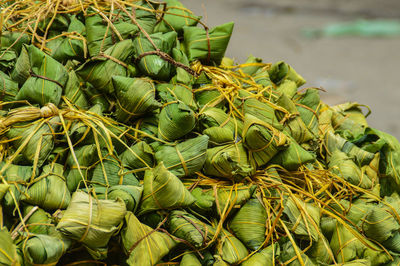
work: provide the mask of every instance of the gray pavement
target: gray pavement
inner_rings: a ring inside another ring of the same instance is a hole
[[[351,21],[360,18],[400,18],[400,0],[282,0],[278,1],[268,0],[182,0],[184,4],[198,15],[202,15],[210,27],[230,21],[235,21],[235,29],[226,55],[234,58],[239,62],[244,62],[249,54],[263,58],[265,62],[273,62],[283,60],[290,64],[308,81],[305,86],[323,87],[327,92],[322,94],[322,98],[329,104],[335,104],[347,101],[354,101],[371,106],[372,112],[368,120],[371,126],[392,134],[400,139],[400,37],[386,38],[369,38],[351,37],[308,39],[301,35],[301,30],[306,27],[317,27],[336,22]]]

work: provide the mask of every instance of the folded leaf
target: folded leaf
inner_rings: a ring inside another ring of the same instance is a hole
[[[223,58],[233,30],[234,22],[224,24],[220,25],[210,30],[206,30],[201,28],[192,26],[193,27],[187,26],[183,27],[184,35],[184,44],[189,60],[190,61],[199,60],[207,64],[212,64],[214,61],[218,66]]]
[[[190,206],[196,200],[185,187],[181,181],[173,174],[166,169],[163,163],[159,163],[157,167],[146,171],[144,178],[143,193],[139,215],[156,210],[165,209],[173,209]]]
[[[48,103],[52,103],[58,105],[61,99],[61,95],[68,78],[68,73],[64,66],[60,63],[31,44],[25,48],[29,58],[28,62],[17,61],[17,64],[21,63],[24,64],[28,63],[26,67],[30,77],[26,80],[16,96],[16,100],[27,100],[31,103],[43,106]],[[22,57],[25,57],[24,53],[20,53]]]
[[[107,255],[107,245],[112,235],[116,232],[126,213],[126,208],[124,203],[121,199],[113,200],[97,200],[90,195],[84,192],[75,192],[72,196],[71,202],[61,219],[56,228],[66,237],[76,240],[84,244],[88,251],[94,259],[104,259]]]
[[[45,165],[41,175],[33,180],[33,183],[22,197],[21,200],[31,204],[36,205],[46,210],[66,209],[70,203],[71,197],[70,192],[67,187],[64,175],[63,166],[59,164],[53,164],[49,165]]]
[[[248,159],[246,151],[242,143],[236,144],[220,146],[208,149],[206,155],[206,159],[203,170],[206,175],[221,177],[234,180],[241,180],[247,176],[249,176],[254,170],[250,165]]]
[[[160,114],[159,118],[158,133],[159,138],[161,138],[167,141],[172,141],[180,138],[188,133],[192,131],[195,125],[196,121],[195,113],[188,106],[182,102],[170,102],[163,107]]]
[[[206,158],[206,153],[208,142],[208,137],[204,135],[195,138],[189,139],[180,143],[175,146],[165,145],[161,146],[155,154],[155,158],[158,163],[163,162],[165,166],[168,170],[179,178],[192,175],[196,172],[201,170],[205,162]]]
[[[161,105],[155,98],[155,88],[151,80],[146,79],[142,78],[131,78],[119,76],[112,76],[113,87],[114,86],[117,98],[117,109],[115,113],[117,120],[125,123],[129,121],[132,117],[136,117],[141,116],[161,107]]]
[[[248,201],[241,207],[237,213],[230,222],[229,227],[232,231],[249,249],[254,250],[258,249],[263,243],[265,239],[266,228],[267,218],[267,214],[264,206],[260,203],[259,199],[253,198]]]
[[[127,262],[128,265],[136,266],[150,266],[154,265],[162,259],[177,243],[168,235],[159,231],[155,231],[150,227],[140,222],[131,212],[127,212],[125,219],[125,225],[121,232],[121,236],[124,250],[128,257]]]

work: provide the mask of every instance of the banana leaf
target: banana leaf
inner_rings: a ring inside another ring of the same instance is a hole
[[[16,205],[14,199],[12,195],[13,194],[18,204],[22,193],[25,188],[26,183],[27,184],[33,173],[33,166],[26,166],[11,164],[3,171],[4,165],[5,167],[5,162],[0,162],[0,169],[2,170],[2,174],[7,182],[10,186],[3,199],[1,205],[7,213],[12,213]]]
[[[172,173],[167,170],[162,162],[154,168],[146,171],[145,173],[143,185],[143,192],[139,214],[140,215],[156,210],[165,209],[175,209],[181,207],[186,207],[191,205],[194,203],[195,199],[185,187],[181,181]]]
[[[11,47],[12,51],[13,50],[19,55],[23,46],[23,44],[27,44],[29,43],[31,38],[30,37],[27,33],[16,31],[3,31],[0,37],[0,47],[3,48],[7,48]]]
[[[261,64],[263,59],[255,57],[252,55],[250,55],[247,59],[245,63],[243,64],[244,66],[239,69],[245,74],[251,76],[255,74],[262,66]]]
[[[347,103],[340,104],[333,106],[330,107],[331,109],[344,115],[355,122],[357,124],[362,126],[365,128],[369,127],[366,118],[369,115],[370,111],[365,115],[363,113],[361,107],[366,107],[369,109],[368,107],[357,103],[358,102],[345,102]]]
[[[349,262],[355,259],[365,259],[371,262],[371,265],[379,265],[384,263],[389,262],[390,258],[388,254],[383,251],[380,247],[368,240],[356,231],[355,230],[351,231],[342,224],[341,223],[337,223],[335,231],[330,242],[332,250],[336,256],[336,262],[340,263]],[[363,239],[364,243],[359,240]],[[364,244],[368,244],[368,246]]]
[[[289,145],[286,145],[287,138],[286,135],[269,124],[251,115],[247,114],[245,118],[244,128],[242,133],[244,146],[246,147],[249,152],[249,159],[255,161],[257,167],[264,165],[270,161],[279,151],[284,149]]]
[[[366,236],[380,243],[381,243],[394,235],[400,228],[400,226],[395,215],[390,207],[381,204],[369,208],[369,210],[362,223],[362,228]]]
[[[44,51],[51,56],[52,51],[55,51],[61,44],[63,40],[63,36],[59,36],[63,33],[62,32],[56,31],[49,31],[47,35],[48,40],[45,45],[46,45],[46,47]],[[60,63],[62,63],[61,61]]]
[[[338,133],[345,138],[350,140],[354,139],[358,139],[359,137],[363,136],[366,128],[361,124],[359,124],[348,116],[344,114],[342,114],[338,112],[333,112],[332,115],[332,125],[337,133]]]
[[[199,260],[195,254],[193,253],[186,253],[183,257],[182,255],[182,259],[179,265],[182,266],[202,266],[201,262]]]
[[[92,144],[94,141],[93,133],[91,128],[90,128],[88,124],[93,125],[92,128],[93,127],[97,129],[98,127],[92,123],[90,123],[92,121],[88,121],[89,123],[85,123],[85,121],[79,120],[78,119],[74,121],[69,130],[70,132],[70,137],[72,141],[75,145],[80,144],[82,143],[80,142],[86,143],[90,142]],[[101,104],[94,104],[94,105],[90,107],[87,111],[87,115],[94,116],[102,116],[103,110],[103,108]],[[99,132],[101,130],[99,129],[98,129]],[[86,139],[91,139],[89,140]]]
[[[283,130],[283,125],[279,123],[279,122],[275,114],[275,112],[278,107],[270,102],[265,103],[258,100],[254,98],[250,98],[246,100],[245,101],[243,107],[244,114],[247,115],[251,115],[267,123],[272,125],[274,127],[279,130]]]
[[[221,94],[221,92],[213,87],[209,89],[199,88],[199,89],[195,91],[195,98],[199,107],[202,108],[207,105],[207,107],[212,107],[221,108],[225,105],[226,101],[225,97]]]
[[[216,266],[229,266],[229,264],[224,261],[221,257],[222,256],[216,255],[214,255],[215,260],[212,261],[216,261],[211,265]]]
[[[31,123],[18,123],[14,124],[6,134],[7,139],[16,139],[11,143],[16,149],[20,147],[23,143],[27,141],[26,145],[21,151],[22,156],[26,161],[24,162],[33,165],[35,158],[37,156],[37,166],[41,166],[45,161],[51,152],[54,146],[54,141],[55,137],[52,133],[57,132],[60,124],[60,120],[57,116],[49,119],[43,120],[37,120]]]
[[[220,145],[233,144],[235,140],[235,134],[231,129],[224,127],[213,126],[203,130],[203,134],[207,135],[209,138],[210,146],[216,146]]]
[[[48,235],[54,232],[55,231],[55,227],[52,223],[51,215],[40,208],[39,208],[26,220],[25,224],[28,231],[32,234],[39,234]],[[26,205],[23,209],[23,213],[24,217],[29,213],[31,212],[34,207],[34,206],[30,205]]]
[[[112,46],[116,44],[118,40],[117,33],[124,39],[134,36],[139,30],[137,26],[130,21],[130,19],[123,16],[117,16],[115,21],[113,21],[113,27],[110,27],[109,23],[104,21],[101,15],[93,9],[89,9],[87,12],[87,16],[85,16],[85,22],[87,39],[87,43],[90,56],[93,57],[100,53],[105,51]]]
[[[158,21],[157,14],[157,10],[160,4],[159,2],[153,1],[139,0],[141,1],[136,2],[134,7],[137,9],[131,11],[129,7],[126,9],[132,13],[135,12],[135,16],[137,21],[140,25],[146,32],[150,34],[157,31],[155,31],[155,26],[157,25]]]
[[[383,202],[386,204],[389,204],[398,214],[400,210],[400,197],[398,193],[397,192],[393,192],[391,196],[386,196],[383,198]]]
[[[84,109],[88,109],[89,107],[89,103],[84,92],[82,88],[82,85],[77,76],[74,70],[70,70],[68,74],[68,80],[65,86],[63,94],[67,100],[79,108]]]
[[[155,154],[155,158],[158,163],[162,162],[169,171],[173,174],[180,178],[192,175],[197,172],[201,170],[205,162],[206,158],[206,154],[208,142],[208,138],[206,135],[202,135],[195,138],[189,139],[180,143],[175,146],[166,145],[162,145]]]
[[[343,138],[339,135],[335,134],[332,132],[327,132],[325,135],[325,146],[327,150],[328,154],[333,153],[336,149],[340,150],[346,154],[351,157],[355,157],[357,164],[362,166],[370,163],[374,158],[374,153],[370,152],[359,147]]]
[[[184,84],[188,85],[193,83],[195,78],[184,69],[180,67],[177,67],[176,70],[176,76],[175,76],[171,79],[172,83]],[[177,48],[173,48],[172,51],[172,56],[174,60],[188,67],[189,67],[189,61],[185,53],[179,49]]]
[[[306,90],[306,92],[295,97],[296,106],[301,118],[304,122],[310,131],[316,136],[318,135],[319,131],[319,123],[318,118],[320,115],[321,104],[320,99],[319,90],[311,88]]]
[[[167,141],[172,141],[180,138],[192,131],[195,125],[196,121],[196,117],[194,112],[187,105],[182,102],[170,102],[163,107],[160,113],[159,119],[158,130],[158,137],[163,139]]]
[[[369,260],[361,259],[356,259],[358,260],[353,260],[349,262],[343,263],[338,264],[341,266],[371,266],[371,262]],[[391,265],[393,264],[388,263],[390,264],[383,264],[386,265]],[[399,264],[394,264],[392,265],[395,266],[393,265],[397,265]]]
[[[328,241],[330,241],[334,232],[335,232],[336,228],[337,220],[329,216],[322,216],[320,221],[320,225],[321,231]]]
[[[66,252],[72,243],[71,240],[65,239],[61,239],[54,236],[37,234],[32,236],[27,237],[22,244],[22,251],[25,265],[56,265],[60,259]]]
[[[155,98],[155,88],[153,83],[149,79],[139,78],[131,78],[119,76],[113,76],[112,79],[113,85],[115,89],[117,100],[117,108],[115,114],[118,121],[125,123],[129,121],[133,117],[141,116],[161,107],[161,105]]]
[[[135,213],[137,208],[138,208],[141,198],[143,190],[143,187],[139,186],[123,185],[117,185],[109,188],[108,191],[107,195],[107,199],[112,200],[117,200],[117,198],[119,198],[123,200],[126,206],[127,211],[131,211],[131,212]]]
[[[78,19],[76,15],[72,15],[67,31],[71,35],[64,37],[57,48],[51,51],[51,56],[58,61],[64,64],[69,60],[75,60],[82,61],[85,59],[84,56],[87,50],[85,37],[86,31],[85,24]]]
[[[362,166],[361,169],[363,175],[367,175],[371,180],[374,184],[380,183],[379,182],[379,175],[380,175],[379,171],[380,157],[380,153],[376,153],[373,160],[367,165]]]
[[[121,232],[121,237],[124,250],[128,257],[126,264],[133,266],[150,266],[154,265],[162,259],[178,243],[168,235],[162,232],[155,231],[150,227],[140,222],[131,212],[127,212],[125,219],[125,225]]]
[[[74,152],[77,162],[74,160],[74,156],[72,152],[70,152],[67,158],[66,163],[69,168],[69,170],[66,176],[66,182],[68,189],[72,192],[74,191],[88,179],[88,168],[94,164],[97,160],[98,156],[97,155],[97,149],[95,144],[91,144],[76,148]]]
[[[267,219],[268,217],[264,206],[260,202],[258,198],[252,198],[245,203],[234,216],[229,225],[229,227],[231,230],[246,247],[252,250],[258,249],[263,243],[265,239],[266,227]]]
[[[82,145],[95,144],[102,149],[106,149],[114,151],[119,154],[126,150],[127,136],[129,130],[127,126],[116,122],[112,122],[101,114],[102,108],[98,103],[89,109],[86,113],[86,119],[75,119],[70,128],[70,137],[74,145]]]
[[[174,31],[180,33],[182,32],[184,26],[196,26],[201,17],[196,16],[179,1],[177,0],[171,0],[167,2],[166,10],[165,8],[166,13],[164,14],[160,23],[158,23],[155,29],[156,32],[165,32]]]
[[[158,131],[159,115],[160,114],[156,113],[149,116],[141,118],[140,118],[134,121],[133,127],[137,128],[139,131],[135,132],[134,135],[135,137],[147,142],[150,143],[154,141],[154,139],[153,139],[148,136],[157,137]]]
[[[291,136],[300,144],[312,140],[314,136],[304,123],[300,116],[300,114],[297,109],[293,101],[286,96],[285,94],[281,94],[277,101],[277,104],[285,109],[289,113],[287,114],[283,113],[279,111],[277,114],[278,118],[282,120],[286,120],[284,130],[287,133]]]
[[[143,177],[145,170],[154,166],[154,153],[151,147],[144,141],[139,141],[133,145],[128,149],[127,149],[120,155],[121,161],[124,166],[129,168],[133,170],[137,170],[136,172],[138,176]]]
[[[2,200],[8,191],[8,190],[10,186],[7,184],[0,184],[0,201]]]
[[[191,191],[192,196],[195,198],[195,202],[191,208],[193,210],[197,213],[204,214],[210,213],[211,212],[214,205],[215,199],[215,197],[206,191],[204,191],[199,187],[197,187]]]
[[[94,186],[103,186],[107,187],[119,185],[130,185],[135,186],[139,185],[139,182],[134,174],[128,171],[121,165],[120,160],[116,155],[106,154],[108,155],[103,156],[100,160],[96,165],[93,171],[91,182]]]
[[[126,208],[124,203],[121,199],[113,200],[97,200],[90,195],[84,192],[75,192],[72,196],[71,202],[57,226],[56,228],[64,235],[68,238],[76,240],[85,246],[94,259],[104,259],[107,255],[107,245],[112,235],[116,232],[126,213]]]
[[[242,114],[240,115],[244,115],[243,109],[245,101],[252,98],[257,97],[255,93],[255,91],[250,91],[243,89],[238,89],[235,96],[236,96],[233,100],[233,104],[237,110]]]
[[[18,83],[14,82],[8,75],[1,71],[0,72],[0,91],[1,89],[0,96],[0,101],[7,102],[9,102],[14,101],[19,89],[18,87]]]
[[[28,63],[28,65],[22,68],[27,68],[29,76],[20,89],[16,97],[16,100],[27,100],[31,103],[43,106],[48,103],[53,103],[57,106],[61,99],[62,90],[64,88],[68,78],[68,73],[64,66],[60,63],[31,44],[30,46],[24,47],[29,58],[29,62],[22,62],[17,59],[17,64],[22,63]],[[21,56],[26,56],[22,52]],[[20,67],[17,65],[16,69]]]
[[[91,105],[91,106],[95,106],[97,105],[101,107],[101,113],[105,112],[105,111],[109,110],[110,106],[110,102],[108,98],[93,87],[94,86],[89,83],[86,83],[86,87],[80,89],[85,93],[85,94],[88,101]]]
[[[0,264],[5,265],[20,265],[19,262],[17,250],[16,246],[14,244],[10,234],[4,226],[0,231]]]
[[[25,82],[30,76],[30,68],[31,64],[30,59],[31,61],[30,56],[28,52],[28,45],[22,45],[21,47],[21,51],[18,58],[17,59],[15,65],[15,67],[11,73],[10,77],[15,81],[21,86],[25,83]]]
[[[226,50],[233,30],[234,24],[233,22],[229,22],[215,27],[210,30],[192,26],[187,26],[183,27],[184,37],[184,41],[183,43],[190,62],[198,60],[206,64],[215,64],[219,65],[223,58]]]
[[[294,81],[297,85],[299,87],[306,83],[306,82],[303,77],[298,74],[291,66],[286,63],[282,61],[281,61],[274,63],[268,71],[271,79],[274,83],[278,85],[283,82],[283,81],[288,80]]]
[[[287,149],[280,151],[270,162],[273,164],[277,164],[282,166],[286,169],[291,171],[292,170],[297,170],[300,166],[305,164],[314,162],[316,158],[316,155],[312,153],[307,151],[301,146],[292,138],[288,136],[289,142],[288,140],[289,145],[288,145]]]
[[[259,69],[253,74],[253,78],[256,83],[259,84],[265,88],[269,88],[271,89],[276,87],[276,86],[271,80],[268,71],[267,67],[263,67]]]
[[[200,123],[203,129],[206,129],[212,127],[219,127],[228,129],[232,132],[231,134],[236,137],[242,135],[243,126],[243,122],[234,116],[229,115],[225,113],[222,109],[214,107],[210,107],[201,112],[200,119]]]
[[[382,245],[387,249],[394,253],[399,254],[400,252],[400,233],[399,231],[395,231],[397,232],[394,232],[392,236],[391,236],[386,240],[382,242]]]
[[[187,241],[195,247],[198,248],[202,247],[204,245],[214,237],[215,231],[210,225],[203,222],[198,219],[194,216],[184,211],[175,210],[170,213],[168,217],[167,228],[170,233],[178,238],[183,239]]]
[[[31,204],[36,205],[46,210],[66,209],[70,203],[71,197],[70,192],[65,182],[65,178],[63,174],[63,166],[59,164],[53,164],[51,165],[45,165],[43,168],[42,174],[38,177],[34,179],[32,184],[28,188],[25,194],[20,198],[25,202]]]
[[[198,109],[191,87],[181,84],[160,83],[156,87],[157,92],[163,103],[166,103],[174,101],[180,101],[187,105],[188,106],[194,111]]]
[[[155,211],[145,214],[140,217],[140,221],[144,224],[152,228],[157,228],[161,222],[165,219],[165,212],[161,210],[162,211]]]
[[[373,185],[371,180],[368,176],[363,174],[361,170],[349,156],[345,153],[338,150],[335,150],[329,158],[329,163],[328,165],[332,172],[336,174],[344,179],[350,183],[360,187],[368,189],[372,187]]]
[[[332,263],[334,258],[334,255],[330,247],[329,242],[324,236],[319,236],[319,239],[315,242],[313,242],[311,247],[306,253],[314,262],[317,265],[328,265]]]
[[[398,256],[394,257],[393,256],[393,261],[387,262],[389,263],[383,264],[386,266],[395,266],[400,265],[400,257]],[[366,262],[365,260],[364,265],[369,265],[367,266],[371,265],[367,260]],[[349,263],[347,264],[346,265],[346,266],[351,264]],[[350,266],[354,266],[353,265],[355,266],[356,265],[354,264]]]
[[[97,199],[117,200],[118,198],[124,201],[127,211],[131,211],[135,213],[140,203],[141,198],[143,190],[143,187],[139,185],[138,186],[126,185],[116,185],[111,187],[97,186],[93,186],[88,189],[92,189],[96,195]],[[85,188],[83,191],[87,191]]]
[[[247,257],[249,253],[247,249],[241,241],[228,231],[224,229],[222,229],[217,244],[215,248],[216,252],[216,254],[220,255],[223,260],[230,264],[235,264]]]
[[[76,74],[81,77],[83,81],[91,83],[95,88],[97,90],[104,93],[114,93],[114,88],[112,78],[114,76],[127,76],[134,69],[129,63],[133,54],[134,45],[132,40],[128,39],[120,42],[108,48],[104,53],[104,55],[100,55],[92,58],[86,62],[76,70]]]
[[[276,168],[272,167],[268,167],[264,173],[268,179],[271,185],[272,184],[276,184],[273,186],[269,187],[269,186],[262,188],[262,189],[264,193],[265,197],[280,198],[280,194],[279,192],[281,188],[278,190],[276,189],[280,187],[283,182]],[[271,204],[274,206],[278,202],[271,201]]]
[[[372,203],[365,202],[361,200],[356,200],[352,202],[351,202],[347,200],[343,199],[339,201],[340,205],[340,206],[336,204],[331,204],[331,207],[336,210],[340,214],[345,216],[348,220],[354,224],[354,225],[361,226],[365,217],[368,213],[370,209],[374,206]]]
[[[275,88],[279,93],[284,94],[290,99],[291,99],[296,95],[297,91],[297,85],[294,81],[286,79],[283,81]]]
[[[299,250],[302,262],[301,263],[297,254],[296,255],[295,247],[294,247],[292,242],[288,241],[287,241],[281,244],[281,251],[279,259],[284,265],[297,266],[311,266],[315,265],[311,259],[299,248],[297,244],[296,245],[297,250]]]
[[[143,35],[139,35],[139,36],[135,38],[133,42],[134,48],[135,57],[139,59],[138,63],[138,67],[141,72],[150,77],[159,80],[169,80],[175,73],[175,67],[169,62],[159,56],[160,55],[154,54],[146,55],[146,53],[156,52],[156,49],[150,41]],[[167,54],[171,54],[173,49],[176,45],[177,33],[174,31],[165,33],[158,32],[150,35],[151,40],[160,51]]]
[[[382,190],[388,192],[383,195],[390,195],[393,190],[400,191],[400,144],[398,140],[393,136],[373,128],[367,128],[364,137],[358,140],[357,141],[357,145],[361,145],[362,149],[371,152],[371,153],[379,151],[380,155],[379,171],[381,176],[380,182],[386,184],[382,184]]]
[[[234,144],[214,147],[214,148],[207,149],[206,158],[203,169],[204,174],[239,181],[246,177],[251,175],[255,170],[250,166],[248,158],[247,153],[242,143],[238,144]]]
[[[245,261],[241,263],[241,266],[272,266],[276,265],[276,258],[279,257],[280,251],[278,242],[274,244],[272,244],[256,253],[249,258],[245,260]]]
[[[53,17],[52,16],[44,17],[42,20],[38,21],[38,28],[41,32],[45,32],[48,27],[50,32],[59,32],[66,31],[70,22],[70,15],[66,14],[56,14],[53,19]],[[53,21],[52,23],[49,27],[49,24],[52,19]]]
[[[11,72],[15,67],[15,64],[18,57],[17,52],[12,49],[7,49],[9,50],[2,48],[4,49],[0,49],[0,70],[3,71],[7,73]]]
[[[303,201],[303,200],[296,196],[292,196],[287,199],[285,203],[283,213],[287,216],[288,220],[286,222],[290,230],[294,232],[298,237],[305,239],[311,238],[313,241],[317,241],[319,237],[319,228],[321,216],[319,207],[312,203]]]
[[[235,64],[235,62],[233,58],[230,58],[225,56],[224,58],[223,56],[223,58],[220,65],[221,68],[228,67],[233,67]]]
[[[52,151],[47,160],[48,163],[58,163],[64,165],[65,165],[66,160],[69,153],[69,147],[68,149],[67,145],[64,145],[60,144],[62,145],[57,145]],[[67,143],[62,143],[65,144]]]
[[[319,135],[325,138],[329,131],[332,134],[334,134],[334,129],[332,125],[332,119],[333,111],[326,106],[327,105],[322,104],[322,105],[319,117],[318,116],[319,124]]]
[[[221,216],[223,215],[225,208],[227,213],[231,208],[236,208],[241,206],[245,204],[252,196],[257,186],[240,184],[234,184],[236,185],[225,187],[218,187],[216,195],[216,209],[217,213]],[[214,191],[210,191],[211,196],[213,192]]]

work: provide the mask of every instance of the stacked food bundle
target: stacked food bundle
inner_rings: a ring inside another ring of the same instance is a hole
[[[338,263],[349,265],[368,265],[397,264],[400,260],[400,144],[393,136],[369,127],[360,104],[348,103],[330,107],[320,101],[318,88],[297,89],[306,82],[291,66],[283,62],[268,64],[253,56],[240,66],[224,56],[233,28],[233,22],[210,29],[177,0],[165,2],[108,0],[26,1],[3,1],[0,65],[2,83],[0,122],[0,196],[1,200],[0,263],[6,265],[95,265],[99,264],[140,265],[169,264],[178,265],[271,265],[281,263],[293,265],[326,265]]]

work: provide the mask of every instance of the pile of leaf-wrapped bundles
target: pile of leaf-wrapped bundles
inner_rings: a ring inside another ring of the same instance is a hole
[[[399,265],[400,258],[400,144],[393,136],[369,127],[360,104],[348,103],[330,107],[320,101],[318,88],[299,88],[306,82],[291,66],[283,62],[268,64],[253,56],[240,66],[224,56],[233,28],[232,22],[209,29],[177,0],[158,3],[151,1],[102,1],[98,0],[30,1],[2,1],[0,69],[2,91],[0,95],[0,196],[1,202],[0,239],[0,265],[152,265],[160,263],[178,265]]]

